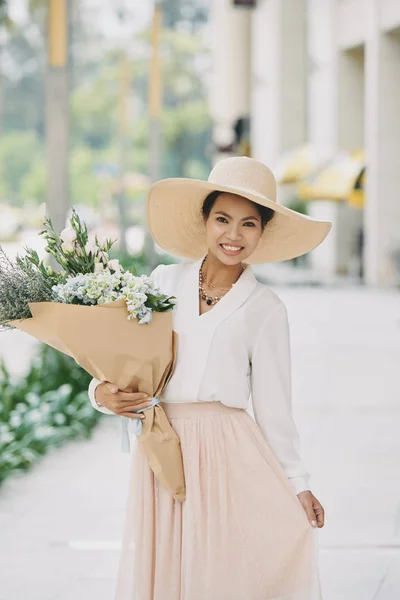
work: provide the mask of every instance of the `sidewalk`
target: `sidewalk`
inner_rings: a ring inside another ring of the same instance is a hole
[[[120,453],[118,422],[106,415],[95,431],[92,440],[72,442],[44,457],[29,473],[5,482],[0,491],[0,600],[113,600],[118,558],[118,548],[121,537],[128,485],[130,455]]]
[[[399,469],[400,445],[400,412],[398,374],[400,350],[400,292],[351,287],[272,287],[287,305],[291,329],[293,408],[301,438],[303,460],[311,475],[311,489],[325,508],[326,526],[319,531],[321,576],[324,600],[397,600],[400,596],[400,486]],[[10,480],[0,489],[0,600],[113,600],[128,483],[130,456],[120,453],[119,420],[105,416],[90,441],[71,443],[47,456],[28,475]]]

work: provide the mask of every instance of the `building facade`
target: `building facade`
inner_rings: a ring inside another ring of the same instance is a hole
[[[247,114],[251,120],[251,155],[274,168],[284,154],[306,143],[310,144],[321,163],[345,151],[365,150],[365,199],[361,207],[350,206],[344,197],[338,201],[321,198],[307,202],[310,216],[333,221],[333,228],[326,241],[309,255],[312,266],[323,277],[334,273],[351,274],[353,261],[362,247],[362,272],[365,283],[381,286],[393,286],[399,282],[395,256],[400,247],[400,3],[396,0],[256,0],[252,8],[235,6],[232,0],[220,0],[212,3],[214,70],[211,104],[215,125],[215,143],[223,151],[229,150],[235,122]],[[282,186],[280,200],[285,202],[285,191]]]

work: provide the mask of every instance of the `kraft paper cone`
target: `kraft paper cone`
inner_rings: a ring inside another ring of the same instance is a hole
[[[102,381],[109,381],[116,384],[120,390],[145,392],[151,396],[160,395],[175,369],[177,334],[172,328],[172,312],[152,312],[152,323],[141,324],[135,319],[128,320],[128,313],[125,300],[119,300],[115,302],[93,306],[87,306],[47,302],[28,304],[33,318],[11,321],[9,324],[43,342],[70,356],[92,376]],[[142,433],[138,438],[141,450],[145,454],[156,477],[177,499],[184,500],[185,487],[182,455],[179,440],[161,407],[157,405],[144,412]]]

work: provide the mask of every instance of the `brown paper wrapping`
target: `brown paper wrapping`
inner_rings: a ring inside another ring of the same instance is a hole
[[[102,381],[109,381],[116,384],[120,390],[145,392],[151,396],[158,397],[171,377],[175,366],[177,345],[177,334],[172,328],[172,312],[152,312],[152,323],[139,325],[137,319],[128,320],[128,313],[125,300],[119,300],[114,302],[95,306],[87,306],[47,302],[29,304],[33,318],[13,321],[9,324],[70,356],[92,376]],[[185,497],[185,486],[182,456],[179,437],[173,429],[161,405],[155,405],[142,413],[145,417],[142,421],[142,433],[137,437],[140,449],[147,458],[155,477],[177,500],[183,501]]]

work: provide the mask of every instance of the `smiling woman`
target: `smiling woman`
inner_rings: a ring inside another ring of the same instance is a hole
[[[169,179],[154,183],[147,197],[147,225],[155,241],[166,251],[193,261],[156,267],[151,275],[164,291],[178,298],[173,311],[173,328],[179,338],[175,369],[160,399],[169,421],[179,437],[184,465],[186,498],[180,505],[158,485],[140,452],[135,452],[132,462],[131,481],[115,600],[267,600],[322,600],[318,574],[316,527],[323,527],[323,508],[310,489],[307,470],[300,457],[298,433],[291,410],[291,361],[288,318],[285,305],[273,291],[256,279],[250,264],[284,260],[308,252],[324,240],[332,224],[315,220],[277,204],[275,178],[268,166],[246,157],[233,157],[218,162],[207,180]],[[100,380],[91,385],[91,401],[95,409],[97,400],[106,407],[108,397]],[[254,419],[246,412],[251,395]]]

